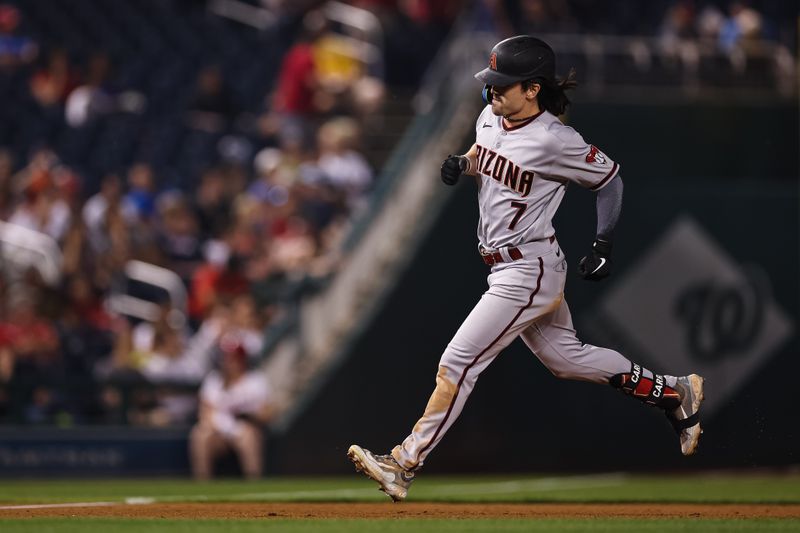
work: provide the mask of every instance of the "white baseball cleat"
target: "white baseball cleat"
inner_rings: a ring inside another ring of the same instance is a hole
[[[406,498],[410,484],[414,479],[415,474],[402,468],[391,455],[377,455],[357,445],[352,445],[348,450],[347,455],[354,463],[357,471],[362,472],[380,485],[380,490],[387,494],[395,502],[401,501]]]
[[[686,456],[692,455],[696,452],[702,431],[700,423],[700,406],[704,398],[704,378],[696,374],[689,375],[677,378],[676,388],[681,394],[681,403],[673,412],[667,412],[667,416],[676,431],[679,435],[682,453]]]

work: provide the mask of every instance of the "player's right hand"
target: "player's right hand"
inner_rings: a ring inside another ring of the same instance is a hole
[[[441,166],[441,178],[444,183],[451,186],[456,184],[461,176],[468,168],[468,160],[465,156],[459,155],[449,155],[443,162]]]

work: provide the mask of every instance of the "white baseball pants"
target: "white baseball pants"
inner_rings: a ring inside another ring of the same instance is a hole
[[[518,247],[523,254],[523,259],[495,264],[488,278],[489,287],[447,346],[441,358],[434,391],[423,414],[408,437],[392,450],[392,455],[402,467],[410,470],[420,467],[459,415],[479,376],[503,349],[519,336],[544,365],[557,377],[603,383],[616,374],[630,372],[632,366],[629,360],[616,351],[581,343],[576,334],[569,309],[563,297],[566,277],[566,260],[556,241],[543,240]],[[508,261],[507,250],[501,250],[503,257]],[[674,384],[674,377],[667,376],[668,381]]]

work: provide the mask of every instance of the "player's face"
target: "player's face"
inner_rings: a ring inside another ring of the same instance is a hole
[[[492,110],[493,114],[507,117],[513,117],[519,115],[529,115],[534,104],[535,100],[535,92],[532,97],[531,91],[523,91],[521,82],[506,86],[493,86]]]

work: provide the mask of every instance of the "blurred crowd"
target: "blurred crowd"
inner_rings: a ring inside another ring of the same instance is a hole
[[[17,146],[0,147],[0,234],[5,244],[0,281],[0,420],[26,424],[125,423],[159,426],[190,423],[197,414],[197,386],[231,353],[242,353],[246,368],[255,367],[264,355],[265,331],[288,314],[298,296],[334,272],[341,258],[341,240],[356,214],[364,208],[376,174],[362,147],[363,130],[379,111],[385,98],[384,82],[372,63],[359,56],[319,11],[309,11],[302,19],[300,36],[284,52],[258,106],[249,108],[233,93],[219,64],[202,65],[178,116],[203,164],[180,180],[166,179],[157,163],[134,158],[94,176],[102,167],[62,154],[59,143],[43,138],[21,154]],[[77,64],[62,47],[46,47],[18,33],[20,10],[5,4],[0,9],[0,70],[7,79],[23,79],[29,102],[69,137],[110,117],[150,113],[147,93],[114,82],[108,53],[96,51]],[[176,300],[168,286],[131,279],[126,268],[134,261],[161,266],[176,274],[188,296],[186,303]],[[43,265],[57,264],[56,278]]]
[[[701,38],[716,41],[720,50],[729,51],[736,45],[750,46],[758,42],[779,42],[793,50],[797,43],[796,21],[798,10],[796,3],[767,0],[656,0],[645,2],[626,0],[509,0],[501,1],[487,0],[483,2],[497,27],[505,34],[532,33],[596,33],[610,35],[638,35],[681,38]]]

